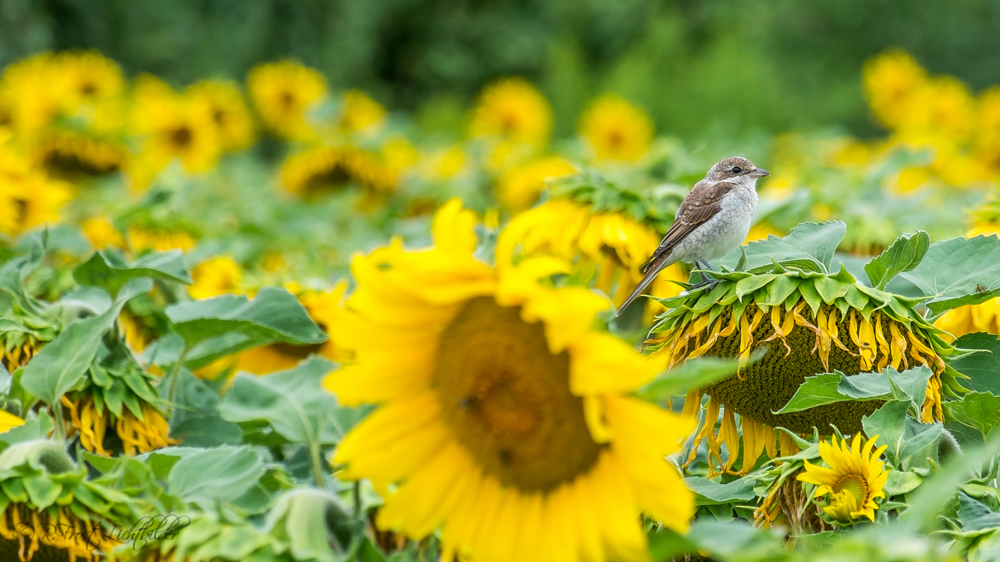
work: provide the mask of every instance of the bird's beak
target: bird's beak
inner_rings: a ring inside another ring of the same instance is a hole
[[[764,169],[757,168],[752,172],[748,175],[755,178],[765,177],[771,175],[768,171]]]

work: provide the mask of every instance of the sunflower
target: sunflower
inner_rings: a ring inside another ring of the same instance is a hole
[[[0,151],[0,234],[14,236],[34,227],[58,220],[61,208],[73,198],[73,192],[71,185],[65,182],[51,178],[34,168],[29,161],[17,157],[12,153]]]
[[[350,90],[343,94],[341,114],[339,120],[339,125],[342,129],[353,132],[359,132],[369,129],[374,129],[383,121],[387,113],[383,106],[359,90]]]
[[[345,354],[331,338],[323,343],[314,345],[296,346],[283,343],[272,344],[240,353],[232,364],[233,371],[245,371],[262,375],[292,368],[310,355],[315,354],[337,361],[345,359]],[[347,287],[345,281],[328,290],[306,290],[293,286],[286,286],[289,291],[295,294],[309,316],[327,334],[336,324],[342,300]]]
[[[256,109],[267,127],[280,136],[290,140],[312,140],[316,138],[316,132],[310,124],[308,118],[309,109],[327,94],[325,81],[321,73],[292,60],[286,60],[276,63],[259,64],[250,71],[247,81],[250,96]]]
[[[497,181],[495,190],[498,201],[507,208],[516,212],[522,211],[532,206],[537,200],[545,186],[547,180],[563,177],[575,173],[576,169],[567,161],[557,156],[548,156],[522,165],[511,168],[503,173]]]
[[[197,233],[191,229],[182,225],[151,224],[131,224],[127,230],[127,238],[129,247],[135,252],[140,253],[146,250],[161,252],[177,249],[184,251],[191,250],[197,243]]]
[[[385,194],[394,191],[397,183],[397,172],[382,162],[377,156],[359,148],[348,146],[335,147],[331,146],[317,146],[291,155],[282,163],[281,176],[281,183],[288,191],[304,196],[314,196],[328,191],[342,188],[353,182],[362,186],[371,194]]]
[[[134,116],[136,132],[145,137],[145,141],[140,159],[150,164],[161,168],[175,158],[180,160],[187,172],[205,171],[213,166],[220,155],[221,147],[211,106],[202,99],[178,94],[157,78],[146,75],[138,79],[134,94],[135,99]]]
[[[716,274],[720,282],[708,294],[704,288],[661,302],[669,309],[654,327],[647,343],[657,356],[666,356],[670,367],[699,356],[733,357],[745,362],[753,351],[763,346],[769,350],[761,360],[742,367],[738,374],[688,394],[684,409],[692,419],[701,408],[703,395],[708,394],[705,424],[695,436],[691,460],[699,442],[708,442],[710,471],[732,472],[742,446],[744,454],[740,474],[748,473],[765,450],[771,459],[795,453],[796,445],[784,432],[775,433],[778,426],[799,434],[811,433],[814,427],[827,436],[833,426],[848,434],[861,432],[861,418],[881,406],[881,401],[846,401],[792,413],[774,414],[790,400],[807,376],[836,370],[849,376],[862,372],[880,372],[889,365],[898,371],[925,364],[932,372],[920,416],[926,422],[943,419],[942,392],[955,395],[963,391],[953,369],[948,369],[944,359],[955,351],[932,325],[913,309],[914,301],[858,284],[844,269],[834,275],[788,269],[775,265],[773,270],[757,274],[738,272]],[[721,445],[726,444],[729,456],[722,462]],[[721,431],[715,430],[721,412]],[[742,439],[736,430],[742,424]]]
[[[208,260],[194,267],[191,272],[193,284],[188,287],[188,291],[191,297],[198,300],[212,298],[223,294],[236,293],[240,288],[242,280],[242,268],[229,256],[219,256]]]
[[[4,507],[0,517],[0,552],[5,560],[35,561],[56,560],[104,560],[106,555],[121,544],[114,536],[115,527],[126,528],[139,520],[132,497],[88,480],[86,467],[75,465],[58,444],[43,440],[23,442],[9,447],[0,456],[0,460],[6,468],[0,476],[0,502]],[[58,493],[39,493],[39,489]]]
[[[334,340],[354,352],[357,361],[330,375],[325,384],[345,404],[377,403],[382,406],[345,436],[333,458],[345,479],[369,478],[380,489],[399,482],[376,517],[377,525],[420,539],[440,527],[445,550],[481,560],[647,558],[645,535],[637,515],[641,509],[673,529],[684,529],[693,511],[693,500],[674,468],[662,457],[676,450],[688,424],[675,415],[627,395],[662,370],[619,339],[593,328],[596,313],[609,307],[606,300],[581,287],[552,288],[535,280],[567,269],[553,258],[526,259],[517,266],[493,268],[473,259],[476,243],[473,215],[453,199],[436,214],[432,228],[436,247],[423,251],[405,251],[398,240],[366,257],[355,257],[351,268],[359,284],[334,330]],[[377,334],[396,334],[393,353],[387,353]]]
[[[916,104],[915,93],[920,91],[927,81],[927,74],[912,57],[905,52],[894,50],[882,54],[866,62],[863,71],[863,83],[869,105],[876,118],[884,125],[892,129],[901,125],[913,114]]]
[[[34,158],[38,165],[52,176],[73,179],[80,175],[91,176],[101,176],[110,174],[120,169],[126,157],[126,150],[120,142],[84,132],[66,129],[52,129],[45,134],[34,150]]]
[[[98,102],[103,99],[120,96],[125,90],[125,79],[121,69],[115,62],[96,51],[68,51],[57,54],[54,61],[65,78],[65,83],[68,89],[67,93],[77,104]]]
[[[99,216],[95,216],[84,220],[81,224],[80,227],[87,239],[95,249],[100,250],[108,248],[119,248],[123,249],[127,246],[125,240],[122,235],[107,217]]]
[[[584,175],[565,179],[566,184],[558,184],[553,198],[512,218],[497,252],[497,261],[510,260],[518,250],[526,255],[538,253],[549,254],[578,263],[578,271],[593,274],[595,286],[611,296],[616,305],[620,305],[642,277],[639,268],[658,245],[662,236],[653,225],[660,228],[664,223],[655,205],[635,194],[596,178]],[[671,281],[686,281],[687,277],[678,264],[664,270],[653,283],[650,293],[662,297],[675,295],[682,289]],[[581,188],[573,187],[579,181]],[[634,215],[641,214],[641,221]]]
[[[579,131],[591,148],[598,160],[636,161],[646,153],[651,145],[653,134],[653,123],[645,113],[619,96],[611,94],[596,99],[580,118]]]
[[[805,460],[805,473],[796,477],[799,481],[816,485],[814,497],[827,496],[828,505],[822,510],[838,523],[849,523],[857,518],[866,517],[874,523],[874,513],[879,507],[875,500],[885,497],[884,489],[888,475],[882,462],[878,460],[888,446],[884,445],[873,451],[878,436],[874,436],[865,443],[862,451],[861,435],[855,435],[848,449],[846,437],[839,445],[835,437],[830,442],[820,441],[819,446],[822,459],[830,468],[820,467]]]
[[[252,116],[237,85],[229,81],[215,80],[203,80],[188,87],[185,94],[197,103],[206,106],[211,117],[211,121],[215,128],[216,136],[223,150],[230,151],[237,151],[252,145],[255,140],[256,133]]]
[[[69,85],[67,74],[63,73],[56,56],[50,52],[43,52],[10,65],[5,68],[0,80],[0,98],[8,100],[13,127],[18,130],[31,134],[43,129],[65,113],[75,100]]]
[[[473,137],[486,137],[539,146],[547,144],[552,127],[552,114],[550,105],[543,95],[525,79],[516,77],[502,79],[484,88],[474,109],[468,133]]]
[[[974,332],[983,332],[1000,335],[1000,296],[978,304],[961,306],[947,311],[934,322],[935,327],[955,338]],[[972,238],[976,236],[1000,236],[1000,193],[994,192],[990,197],[987,203],[975,213],[974,226],[965,234],[965,238]]]

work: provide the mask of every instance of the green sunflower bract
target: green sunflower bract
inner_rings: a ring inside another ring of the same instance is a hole
[[[942,333],[913,309],[920,301],[864,286],[843,268],[836,274],[821,273],[800,260],[754,273],[741,271],[714,274],[720,282],[713,288],[702,288],[660,302],[670,309],[659,318],[647,343],[659,355],[666,355],[671,367],[698,356],[737,357],[746,362],[756,349],[768,350],[760,360],[744,365],[736,375],[688,394],[684,411],[693,417],[699,411],[704,393],[709,396],[704,426],[696,433],[693,452],[704,439],[709,443],[709,466],[732,472],[742,444],[744,455],[740,473],[746,474],[765,450],[770,458],[796,451],[792,439],[774,429],[780,426],[796,433],[809,433],[815,426],[822,434],[831,434],[831,424],[847,435],[861,432],[861,418],[877,410],[882,401],[844,401],[792,413],[777,414],[808,376],[837,370],[849,376],[864,372],[880,372],[889,365],[899,371],[925,364],[932,372],[921,411],[922,421],[943,420],[942,393],[956,396],[964,390],[957,380],[961,376],[944,360],[957,351],[940,337]],[[724,443],[730,453],[723,463],[720,451]],[[738,432],[735,414],[742,420],[742,441]],[[716,434],[715,421],[722,413],[721,429]]]

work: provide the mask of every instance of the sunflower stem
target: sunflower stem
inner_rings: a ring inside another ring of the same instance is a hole
[[[359,520],[363,519],[361,512],[362,507],[361,505],[360,486],[360,482],[356,481],[353,486],[353,502],[354,514]]]
[[[170,408],[172,409],[174,403],[177,381],[179,377],[180,371],[184,363],[188,349],[186,343],[181,349],[178,357],[171,372],[168,393],[168,400]]]
[[[326,485],[323,475],[322,462],[320,450],[320,445],[318,441],[314,441],[309,444],[309,449],[316,486],[321,489],[325,489]]]

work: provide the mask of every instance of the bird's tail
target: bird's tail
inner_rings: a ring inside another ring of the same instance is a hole
[[[647,262],[648,266],[645,274],[636,287],[616,312],[616,317],[620,316],[624,311],[646,288],[663,268],[669,265],[668,260],[670,256],[669,251],[665,254]]]

